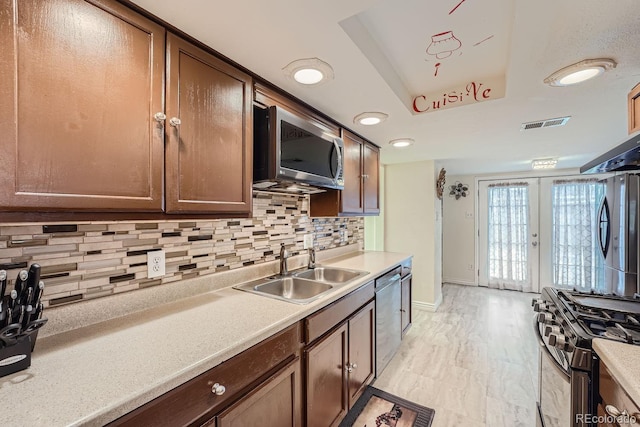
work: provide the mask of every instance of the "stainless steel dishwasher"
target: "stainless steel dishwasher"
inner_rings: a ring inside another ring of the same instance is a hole
[[[401,321],[401,266],[392,270],[379,278],[375,282],[376,306],[376,376],[378,378],[393,356],[401,343],[402,330]]]

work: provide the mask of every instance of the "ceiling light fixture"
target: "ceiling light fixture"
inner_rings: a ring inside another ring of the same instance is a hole
[[[390,141],[389,144],[396,148],[402,148],[407,147],[411,145],[415,142],[413,139],[409,138],[401,138],[399,139],[395,139]]]
[[[286,76],[299,83],[310,86],[313,85],[318,85],[334,79],[334,72],[331,66],[327,63],[317,58],[307,58],[294,61],[288,64],[283,70]]]
[[[354,123],[364,125],[375,125],[380,123],[388,118],[387,114],[379,112],[366,112],[358,115],[354,117]]]
[[[532,169],[536,170],[543,169],[551,169],[555,168],[557,163],[557,159],[549,158],[545,159],[536,159],[532,161],[531,165]]]
[[[616,67],[616,62],[610,59],[603,58],[599,59],[587,59],[561,69],[555,72],[543,80],[545,83],[551,86],[560,87],[567,86],[583,82],[599,75],[606,71]]]

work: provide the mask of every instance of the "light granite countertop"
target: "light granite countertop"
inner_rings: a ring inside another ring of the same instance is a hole
[[[407,254],[360,251],[319,262],[324,265],[368,271],[366,275],[307,305],[299,305],[233,289],[228,277],[240,277],[215,274],[194,280],[192,296],[167,303],[166,285],[118,296],[111,301],[106,297],[94,305],[79,303],[51,315],[65,315],[67,321],[83,322],[89,309],[108,311],[108,304],[117,304],[129,295],[134,303],[153,308],[71,330],[63,325],[64,320],[52,319],[52,327],[57,334],[38,339],[30,369],[0,378],[0,400],[5,408],[3,426],[37,426],[104,425],[217,365],[332,302],[408,258]],[[253,270],[254,274],[273,274],[263,269]],[[189,289],[189,281],[183,281],[181,289]],[[261,276],[247,277],[243,280],[255,279]]]
[[[593,339],[593,348],[610,371],[613,376],[637,405],[640,405],[640,346],[632,345],[605,339]]]

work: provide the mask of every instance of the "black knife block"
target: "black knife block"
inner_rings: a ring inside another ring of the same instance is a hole
[[[30,335],[26,334],[17,338],[15,344],[1,348],[0,349],[0,377],[6,376],[25,369],[31,365],[32,344]]]

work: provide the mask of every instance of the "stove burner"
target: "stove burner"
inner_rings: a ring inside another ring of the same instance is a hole
[[[640,345],[640,302],[637,298],[621,297],[609,295],[597,295],[553,289],[558,297],[558,303],[566,309],[565,315],[574,330],[582,330],[582,340],[590,340],[595,337],[609,339],[636,345]],[[581,345],[589,345],[587,341],[581,341]]]

